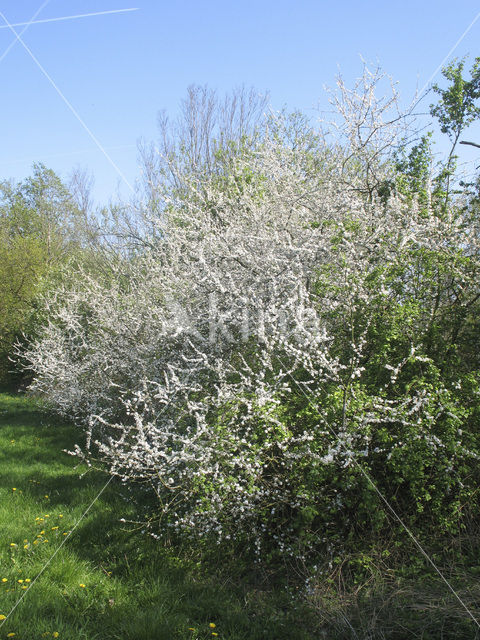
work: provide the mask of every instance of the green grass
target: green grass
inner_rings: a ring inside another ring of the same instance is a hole
[[[9,617],[0,623],[0,640],[14,633],[15,640],[46,638],[75,639],[173,640],[178,639],[258,640],[305,639],[317,637],[305,612],[301,611],[284,589],[271,590],[251,578],[245,582],[222,569],[214,570],[211,557],[207,563],[194,549],[170,547],[121,522],[121,518],[134,520],[136,515],[125,488],[115,481],[110,484],[70,536],[66,537],[109,478],[102,472],[89,470],[62,450],[71,448],[81,437],[74,427],[48,415],[31,398],[0,393],[0,614]],[[8,614],[23,595],[12,615]]]

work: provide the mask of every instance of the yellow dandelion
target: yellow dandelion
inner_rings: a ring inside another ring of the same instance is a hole
[[[23,548],[26,550],[28,550],[29,546],[29,544],[25,544]]]
[[[214,623],[209,623],[209,627],[213,629],[214,628],[216,627],[216,624]]]
[[[85,584],[81,583],[78,585],[82,588],[84,588],[87,586]]]
[[[35,545],[37,545],[39,542],[38,538],[37,540],[34,540],[33,543]]]
[[[14,488],[12,488],[12,491],[16,491],[17,490],[14,486]]]
[[[24,580],[22,579],[18,579],[18,583],[23,584]]]
[[[16,634],[13,632],[9,633],[8,632],[7,637],[14,637]]]
[[[193,631],[195,631],[195,628],[190,628],[192,627],[188,628],[188,630]]]
[[[0,614],[0,620],[5,620],[6,618],[7,617],[3,614]]]
[[[20,588],[24,590],[28,589],[28,586],[24,585]]]
[[[56,631],[52,633],[52,635],[54,638],[58,638],[59,636],[59,632]]]
[[[44,534],[45,534],[45,530],[43,530],[39,533],[41,534],[37,534],[40,536]]]
[[[2,578],[2,582],[4,583],[8,581],[8,579],[6,578]]]
[[[68,535],[68,532],[64,532],[63,535],[66,536]]]
[[[63,518],[63,514],[59,514],[58,516],[59,518]]]
[[[56,530],[60,527],[57,526],[55,526],[50,529],[55,530]]]
[[[31,579],[25,579],[25,583],[30,583],[31,581]]]
[[[48,518],[49,516],[49,514],[45,514],[44,517],[44,518]]]
[[[47,495],[45,495],[44,498],[47,499],[50,497]]]
[[[15,543],[10,543],[10,547],[17,547],[17,544]]]

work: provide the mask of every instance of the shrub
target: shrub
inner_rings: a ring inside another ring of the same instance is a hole
[[[473,495],[478,446],[472,417],[478,412],[478,379],[470,367],[452,366],[463,352],[472,355],[471,328],[478,299],[479,237],[478,219],[457,201],[446,210],[434,200],[393,188],[387,196],[381,185],[396,183],[395,164],[384,156],[385,142],[394,140],[391,126],[382,125],[383,112],[365,101],[371,132],[359,129],[358,101],[354,101],[346,127],[348,146],[332,146],[302,129],[292,141],[291,120],[280,117],[261,136],[239,145],[220,174],[210,167],[191,171],[167,156],[172,175],[181,170],[177,190],[159,179],[144,249],[110,261],[109,270],[100,275],[78,274],[44,301],[49,323],[24,354],[35,376],[33,389],[45,395],[61,411],[74,415],[87,435],[86,447],[77,454],[104,459],[112,474],[149,484],[158,496],[160,524],[194,535],[243,541],[264,558],[281,554],[306,559],[321,546],[330,553],[369,532],[381,532],[389,521],[374,487],[387,495],[406,523],[451,531],[460,526],[461,505]]]

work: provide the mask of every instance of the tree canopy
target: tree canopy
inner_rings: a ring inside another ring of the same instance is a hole
[[[22,182],[6,181],[0,183],[0,381],[6,381],[21,374],[10,359],[13,354],[12,348],[15,341],[22,338],[22,334],[32,329],[31,323],[37,296],[49,277],[62,265],[66,264],[85,243],[87,236],[85,213],[77,204],[71,191],[53,171],[40,164],[34,164],[32,175]]]

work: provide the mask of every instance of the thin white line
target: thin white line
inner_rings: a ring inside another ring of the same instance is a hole
[[[25,23],[25,26],[20,33],[20,36],[23,35],[30,25],[34,22],[37,15],[39,15],[42,10],[49,4],[50,0],[46,0],[40,7],[32,17],[28,23]],[[17,38],[15,38],[10,44],[0,57],[0,64],[8,54],[11,49],[17,42]],[[2,25],[0,28],[5,28]]]
[[[73,527],[54,552],[37,575],[29,585],[28,589],[24,591],[13,607],[0,624],[0,628],[5,623],[21,602],[28,592],[33,586],[37,580],[43,573],[77,527],[110,483],[114,476],[111,476],[92,502],[77,521]]]
[[[480,623],[459,596],[440,570],[426,552],[413,534],[378,488],[370,476],[363,468],[353,455],[351,459],[385,504],[413,541],[422,554],[427,560],[438,574],[480,630]],[[278,359],[280,363],[295,384],[309,402],[314,409],[319,413],[318,409],[314,401],[309,397],[305,391],[288,371],[288,369],[280,359]],[[343,449],[346,450],[337,433],[327,424],[326,426]]]
[[[0,10],[0,16],[16,37],[17,39],[33,60],[70,110],[106,158],[132,192],[134,192],[134,190],[123,173],[110,156],[100,142],[89,128],[75,109],[62,92],[48,73],[44,68],[39,61],[13,28],[2,12]]]
[[[26,25],[29,26],[33,24],[37,24],[55,22],[71,20],[76,19],[96,16],[114,14],[130,12],[139,10],[139,8],[125,8],[127,9],[122,9],[103,11],[83,14],[79,14],[46,19],[36,20],[32,20],[28,22],[11,23],[10,27],[17,27]],[[0,25],[0,29],[8,28],[9,25]]]
[[[433,79],[442,68],[445,63],[458,46],[480,17],[480,11],[470,24],[444,58],[440,64],[436,69],[422,88],[418,95],[421,96],[421,95],[429,85]]]

